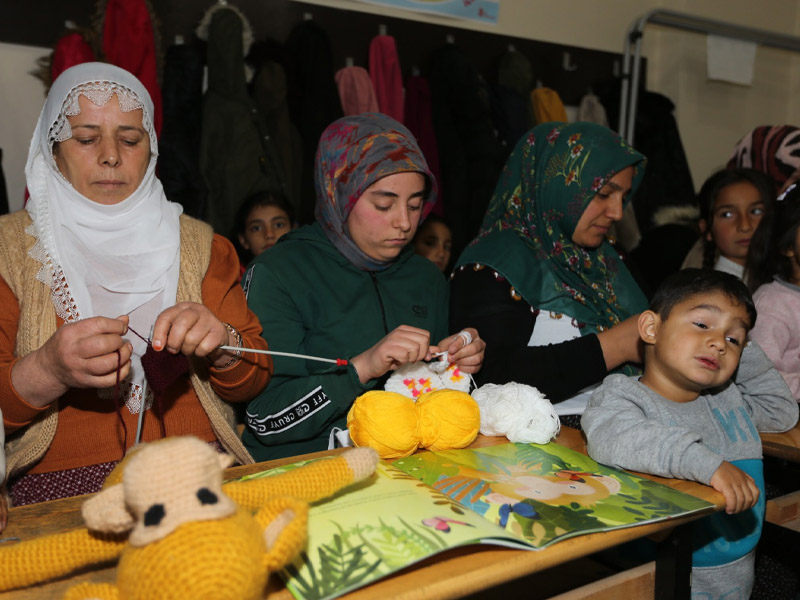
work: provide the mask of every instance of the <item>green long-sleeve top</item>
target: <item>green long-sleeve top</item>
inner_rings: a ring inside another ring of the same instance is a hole
[[[326,357],[350,359],[371,347],[392,330],[403,324],[429,330],[432,343],[436,344],[447,335],[448,311],[448,290],[446,280],[431,262],[406,249],[389,268],[371,273],[356,268],[330,243],[316,222],[285,235],[276,246],[256,258],[243,278],[249,306],[261,322],[264,336],[272,350]],[[256,461],[260,461],[327,449],[332,429],[346,429],[346,415],[355,399],[368,390],[382,387],[387,376],[361,384],[352,366],[340,367],[320,362],[275,356],[273,376],[268,388],[248,404],[243,442]]]

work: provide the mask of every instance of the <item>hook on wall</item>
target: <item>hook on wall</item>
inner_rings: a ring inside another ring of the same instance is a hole
[[[454,44],[455,42],[455,38],[453,34],[447,34],[445,40],[447,44]]]
[[[387,25],[383,24],[379,24],[378,29],[378,35],[383,36],[389,35],[388,34],[388,30]]]
[[[578,66],[572,62],[572,58],[570,52],[564,52],[562,60],[562,68],[566,71],[570,72],[578,69]]]
[[[353,57],[349,56],[348,55],[345,59],[345,66],[348,67],[353,67],[354,65],[354,61]]]
[[[313,14],[310,12],[304,12],[302,17],[304,21],[309,21],[313,20]]]

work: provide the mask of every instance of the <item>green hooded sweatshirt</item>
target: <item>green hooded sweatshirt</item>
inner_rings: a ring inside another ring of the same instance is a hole
[[[272,248],[255,259],[245,275],[243,283],[250,307],[260,320],[270,349],[330,358],[351,358],[370,348],[396,327],[403,324],[429,330],[433,345],[448,335],[448,284],[433,263],[406,248],[392,265],[381,271],[370,272],[356,268],[329,242],[318,223],[288,233]],[[243,442],[255,460],[260,461],[328,449],[332,428],[346,429],[346,416],[355,398],[369,390],[382,388],[388,375],[362,384],[352,366],[338,367],[327,363],[279,356],[274,358],[274,374],[268,387],[248,405]]]

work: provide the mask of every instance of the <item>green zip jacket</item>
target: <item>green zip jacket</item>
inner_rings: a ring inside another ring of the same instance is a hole
[[[269,349],[330,358],[351,358],[370,348],[392,330],[403,324],[429,330],[432,343],[436,344],[448,334],[448,287],[445,279],[432,263],[406,248],[394,264],[382,271],[370,272],[357,269],[329,242],[319,224],[315,223],[289,233],[275,246],[255,259],[245,275],[243,283],[250,307],[260,320]],[[317,361],[275,356],[274,373],[268,387],[248,405],[243,442],[255,460],[260,461],[327,449],[333,428],[346,429],[346,416],[354,400],[366,391],[382,387],[388,375],[362,384],[351,366],[343,367]]]

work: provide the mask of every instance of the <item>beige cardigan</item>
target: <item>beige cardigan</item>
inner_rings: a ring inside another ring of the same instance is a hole
[[[0,218],[0,274],[14,293],[20,305],[20,318],[15,350],[16,357],[22,357],[39,348],[55,333],[57,326],[56,313],[51,296],[51,288],[35,278],[42,265],[27,254],[38,240],[24,230],[33,223],[27,211],[22,210]],[[180,220],[180,272],[177,293],[177,302],[190,301],[202,303],[201,285],[210,262],[213,231],[209,225],[182,214]],[[208,370],[205,361],[193,360],[191,364],[191,381],[201,405],[209,418],[213,431],[224,448],[243,464],[253,463],[252,459],[237,435],[233,408],[216,395],[208,380]],[[5,445],[7,478],[26,470],[45,454],[55,435],[58,419],[58,401],[54,401],[33,423],[10,436]]]

